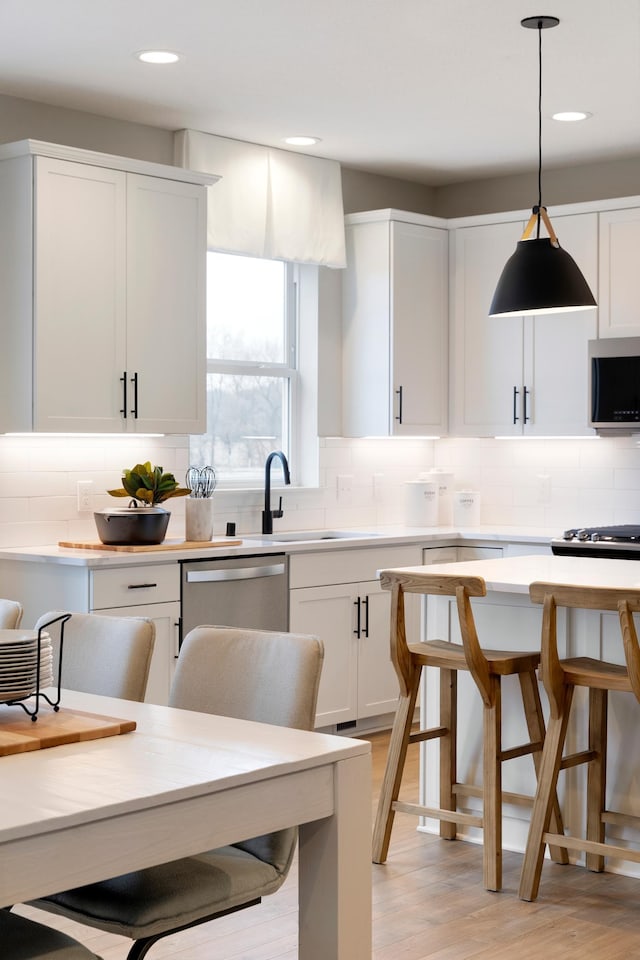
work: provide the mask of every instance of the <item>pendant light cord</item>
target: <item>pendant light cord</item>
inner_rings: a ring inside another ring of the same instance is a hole
[[[540,240],[540,210],[542,206],[542,23],[538,22],[538,36],[539,40],[538,49],[539,82],[538,87],[538,208],[537,221],[536,238]]]

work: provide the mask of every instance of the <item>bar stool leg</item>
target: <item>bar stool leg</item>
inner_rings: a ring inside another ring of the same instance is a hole
[[[387,858],[390,839],[395,812],[391,804],[398,799],[411,731],[422,669],[418,667],[413,670],[408,696],[400,696],[389,743],[387,762],[379,799],[373,835],[372,858],[374,863],[384,863]]]
[[[545,736],[545,726],[537,678],[535,672],[519,674],[519,678],[527,726],[531,743],[539,743],[544,744]],[[556,792],[554,791],[552,812],[550,821],[552,832],[559,834],[564,834],[564,826],[560,807]],[[558,863],[567,865],[569,861],[568,850],[555,845],[550,847],[550,853],[553,860]],[[532,753],[532,757],[537,780],[540,774],[542,750]]]
[[[563,698],[558,715],[552,715],[547,726],[537,787],[530,823],[519,888],[519,897],[524,900],[531,901],[537,898],[545,849],[543,838],[550,822],[565,741],[573,693],[573,686],[565,686],[563,693]]]
[[[485,888],[492,891],[500,891],[502,884],[502,803],[501,686],[500,678],[492,674],[490,678],[491,705],[483,707],[483,879]]]
[[[457,802],[453,787],[457,780],[457,671],[440,668],[440,725],[449,732],[441,736],[439,746],[439,793],[441,810],[456,811]],[[457,824],[452,821],[440,820],[439,831],[441,838],[455,840],[457,836]]]
[[[605,825],[602,819],[602,814],[605,808],[606,798],[607,728],[608,702],[608,690],[589,688],[589,750],[595,754],[587,767],[587,815],[586,836],[589,841],[605,843]],[[586,853],[586,867],[592,871],[601,873],[604,869],[605,857],[594,853]]]

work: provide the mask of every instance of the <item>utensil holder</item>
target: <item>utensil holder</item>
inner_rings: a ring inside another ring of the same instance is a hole
[[[196,498],[188,497],[185,501],[185,541],[196,542],[212,541],[213,533],[213,502],[211,498]]]

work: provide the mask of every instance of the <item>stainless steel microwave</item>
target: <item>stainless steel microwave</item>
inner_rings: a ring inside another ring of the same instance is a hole
[[[634,338],[617,338],[589,341],[589,373],[590,425],[603,435],[626,435],[640,433],[640,337]]]

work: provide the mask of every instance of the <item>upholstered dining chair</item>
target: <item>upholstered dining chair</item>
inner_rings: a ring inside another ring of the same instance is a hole
[[[144,699],[155,638],[155,625],[149,618],[116,617],[94,614],[73,613],[64,626],[62,669],[62,686],[74,690],[142,702]],[[51,637],[56,658],[59,650],[60,621],[46,628]],[[36,630],[63,614],[65,611],[50,611],[40,617],[35,625]]]
[[[0,955],[3,960],[101,960],[97,956],[71,937],[48,926],[11,912],[7,909],[0,909]]]
[[[15,629],[19,627],[22,619],[23,611],[23,607],[19,602],[7,599],[0,599],[0,629]]]
[[[87,925],[134,939],[127,960],[140,960],[157,940],[187,928],[259,903],[262,897],[276,892],[286,879],[297,843],[297,826],[71,890],[33,902],[37,906]],[[170,704],[175,707],[302,729],[313,729],[323,654],[321,640],[309,636],[226,627],[200,626],[189,632],[183,643],[170,695]]]

